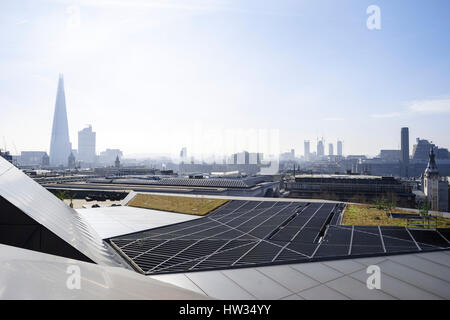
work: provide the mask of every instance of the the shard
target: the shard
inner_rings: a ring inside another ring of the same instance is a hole
[[[68,122],[67,117],[66,105],[64,87],[64,82],[62,74],[60,74],[59,79],[55,107],[52,130],[51,138],[50,153],[50,164],[54,166],[61,166],[59,165],[67,166],[69,156],[71,152],[71,144],[69,138]]]

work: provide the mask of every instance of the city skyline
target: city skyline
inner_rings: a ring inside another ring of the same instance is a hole
[[[196,144],[202,146],[208,155],[216,152],[210,139],[227,130],[279,130],[279,153],[295,148],[297,154],[303,154],[303,140],[310,140],[315,150],[316,138],[324,136],[326,144],[344,141],[344,154],[377,155],[381,149],[400,149],[399,127],[409,127],[410,155],[416,138],[426,139],[442,147],[449,148],[450,77],[449,44],[442,42],[450,25],[444,13],[450,5],[443,0],[433,7],[420,4],[409,6],[407,1],[379,4],[382,12],[382,30],[370,31],[365,26],[367,15],[365,10],[371,1],[352,1],[339,5],[327,0],[319,4],[286,2],[281,4],[249,2],[244,4],[233,1],[201,3],[197,1],[177,2],[170,6],[155,2],[95,1],[46,1],[1,3],[0,33],[2,65],[0,100],[3,118],[0,134],[12,152],[27,150],[48,150],[57,74],[63,72],[65,76],[67,111],[72,145],[77,146],[77,133],[89,123],[97,133],[97,152],[110,148],[120,148],[126,155],[155,153],[177,154],[184,145],[195,155]],[[246,150],[243,146],[228,153]]]

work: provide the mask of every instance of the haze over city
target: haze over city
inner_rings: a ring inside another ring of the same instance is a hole
[[[413,300],[414,307],[401,310],[416,313],[417,300],[450,300],[450,0],[8,0],[0,0],[0,300],[114,300],[114,307],[106,308],[117,316],[120,300],[147,300],[144,309],[171,319],[217,318],[286,319],[301,310],[319,311],[322,318],[335,319],[337,308],[307,306],[308,300],[366,300]],[[347,315],[361,317],[361,313],[345,307]]]
[[[325,137],[326,144],[344,140],[344,153],[376,155],[380,149],[399,149],[398,129],[404,125],[410,128],[410,146],[418,136],[444,147],[450,146],[448,127],[450,108],[450,45],[446,40],[450,26],[448,15],[450,4],[445,1],[433,1],[438,7],[419,2],[413,7],[406,1],[286,1],[281,2],[257,1],[124,1],[120,0],[64,1],[47,0],[43,1],[13,1],[0,3],[0,76],[2,117],[0,135],[10,150],[48,150],[55,102],[58,74],[64,73],[70,140],[76,146],[77,132],[90,123],[97,134],[97,151],[109,147],[120,148],[126,154],[178,153],[182,146],[188,146],[190,152],[221,153],[214,139],[231,131],[238,136],[261,130],[279,131],[279,152],[293,149],[303,155],[303,140],[310,140],[315,147],[316,138]],[[373,3],[381,5],[381,30],[368,30],[366,8]],[[236,152],[245,149],[245,140],[242,145],[226,152]]]

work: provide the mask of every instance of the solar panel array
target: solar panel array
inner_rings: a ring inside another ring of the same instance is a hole
[[[408,230],[402,227],[355,227],[337,225],[344,204],[324,203],[256,201],[233,200],[207,216],[195,220],[109,239],[110,243],[139,271],[146,274],[181,272],[297,262],[305,262],[323,259],[363,256],[444,249],[449,247],[449,233],[445,230],[430,231],[424,230]]]

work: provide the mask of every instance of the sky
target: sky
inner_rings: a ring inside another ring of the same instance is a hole
[[[49,150],[58,74],[64,74],[70,137],[73,147],[77,149],[77,132],[90,123],[97,134],[97,153],[109,148],[119,148],[128,156],[163,153],[175,155],[186,145],[190,154],[225,154],[245,149],[267,153],[284,152],[294,148],[297,155],[303,155],[303,140],[310,140],[314,152],[317,139],[323,137],[326,144],[344,140],[344,154],[377,155],[380,149],[399,149],[401,127],[409,126],[411,149],[417,137],[425,138],[442,147],[450,148],[450,18],[450,2],[446,0],[411,1],[403,0],[280,0],[274,1],[244,0],[17,0],[0,2],[0,148],[7,147],[13,154],[25,150]],[[380,10],[380,29],[369,29],[366,22],[373,14],[366,9],[375,4]]]

